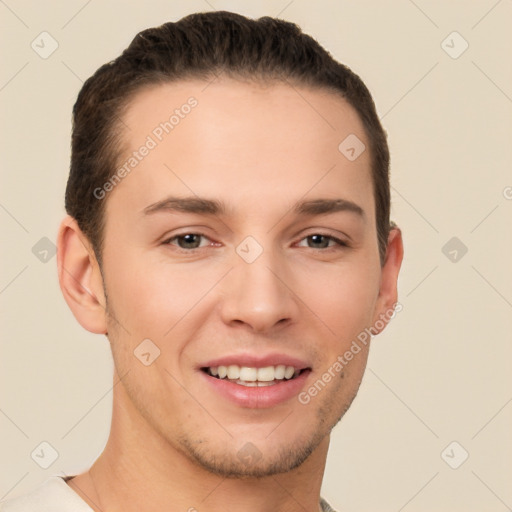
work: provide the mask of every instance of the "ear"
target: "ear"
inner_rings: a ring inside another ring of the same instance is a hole
[[[80,229],[75,219],[68,215],[62,221],[59,229],[57,245],[57,257],[59,284],[65,299],[73,314],[82,327],[91,332],[99,334],[107,334],[107,315],[105,307],[105,298],[103,286],[103,281],[98,262],[91,244],[87,238]]]
[[[373,321],[372,334],[379,334],[389,322],[392,312],[394,311],[398,296],[397,289],[397,282],[400,269],[403,258],[403,244],[401,230],[397,227],[393,225],[388,236],[388,242],[384,264],[381,273],[381,282],[375,310],[375,315]]]

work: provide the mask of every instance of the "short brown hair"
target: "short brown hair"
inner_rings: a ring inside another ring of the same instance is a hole
[[[149,85],[194,78],[210,79],[222,72],[232,77],[241,79],[291,81],[295,84],[329,90],[342,96],[359,114],[369,139],[380,259],[384,262],[390,225],[389,152],[385,133],[379,120],[371,94],[360,78],[347,67],[333,59],[325,49],[293,23],[269,17],[250,19],[241,15],[225,11],[190,14],[176,22],[171,22],[139,32],[118,58],[102,66],[84,83],[73,109],[73,126],[71,163],[65,198],[66,211],[75,218],[80,228],[91,242],[100,264],[103,240],[105,200],[98,200],[94,192],[112,177],[115,172],[122,148],[122,113],[135,93]]]

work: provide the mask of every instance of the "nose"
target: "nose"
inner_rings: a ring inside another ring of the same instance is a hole
[[[284,261],[268,250],[263,250],[262,254],[254,261],[249,263],[235,254],[234,267],[223,284],[223,301],[221,307],[221,314],[223,322],[232,326],[237,324],[245,326],[255,332],[264,333],[293,322],[299,316],[297,300],[293,292],[293,282],[291,274]]]

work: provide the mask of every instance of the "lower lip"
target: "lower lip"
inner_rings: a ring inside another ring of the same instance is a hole
[[[214,390],[229,400],[242,407],[251,408],[269,408],[275,406],[288,400],[299,394],[311,370],[308,369],[303,371],[300,375],[290,380],[279,380],[276,384],[260,387],[249,387],[234,383],[224,379],[220,379],[213,377],[202,371],[200,372]]]

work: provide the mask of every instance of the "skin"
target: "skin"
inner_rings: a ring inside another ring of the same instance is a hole
[[[350,346],[360,332],[372,325],[397,302],[397,279],[403,252],[400,229],[391,230],[384,265],[379,260],[369,150],[352,162],[338,151],[338,144],[352,132],[370,148],[361,121],[349,103],[332,93],[284,84],[255,84],[220,78],[211,83],[188,81],[150,87],[135,96],[124,115],[126,156],[138,148],[161,122],[192,95],[199,103],[107,196],[102,271],[90,244],[71,217],[64,218],[59,232],[58,259],[61,290],[78,322],[90,332],[107,334],[115,364],[112,430],[105,449],[91,469],[68,482],[96,511],[196,510],[225,511],[230,503],[247,512],[317,510],[330,433],[355,398],[366,366],[368,347],[364,347],[306,406],[295,397],[273,407],[255,409],[236,405],[206,385],[198,364],[232,353],[283,353],[306,360],[311,369],[302,390],[307,390]],[[227,211],[219,216],[163,210],[145,215],[144,209],[170,196],[197,196],[225,202]],[[348,211],[312,216],[297,216],[291,209],[297,201],[322,198],[350,200],[362,209],[363,215]],[[132,353],[142,340],[150,338],[160,349],[160,357],[146,367]],[[235,252],[238,245],[250,234],[264,250],[253,263],[248,263]],[[191,252],[176,234],[201,233],[199,248]],[[236,455],[251,442],[262,457],[246,461]],[[316,233],[341,239],[347,246],[337,245],[331,238],[310,237]]]

